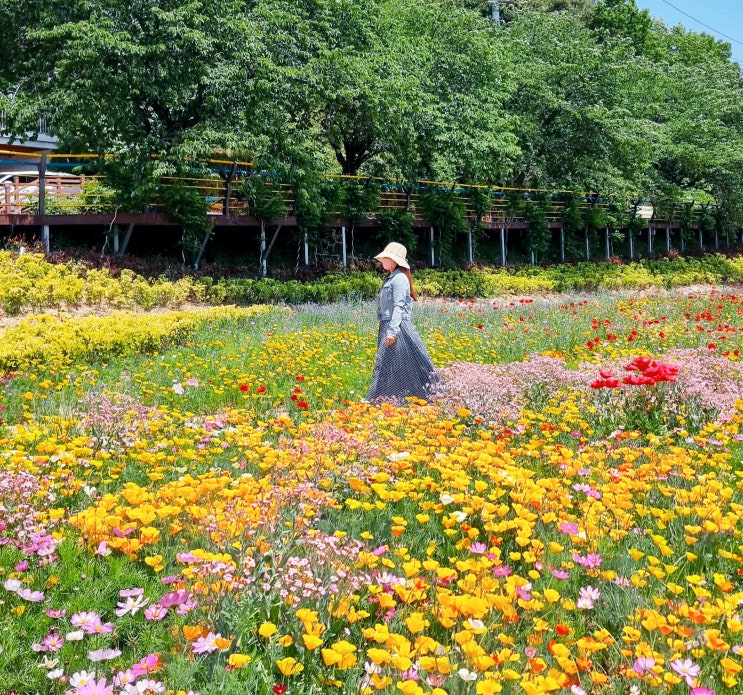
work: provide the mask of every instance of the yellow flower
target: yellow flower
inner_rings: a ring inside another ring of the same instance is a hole
[[[342,640],[333,644],[331,648],[321,650],[323,660],[326,666],[334,666],[341,669],[347,669],[355,666],[357,662],[357,658],[355,654],[356,648],[354,645],[344,640]]]
[[[544,596],[546,600],[550,603],[554,603],[560,600],[560,596],[559,592],[553,589],[548,588],[543,591]]]
[[[246,654],[234,653],[229,656],[228,661],[229,666],[235,669],[239,669],[241,668],[251,661],[251,656]]]
[[[304,670],[304,666],[291,657],[287,657],[276,662],[276,666],[283,675],[288,677],[299,673]]]
[[[268,639],[277,632],[277,626],[270,622],[266,622],[261,625],[258,630],[258,634],[263,638]]]
[[[424,619],[423,615],[419,612],[413,612],[405,621],[406,625],[411,633],[414,634],[421,632],[429,625],[429,621]]]
[[[301,635],[305,646],[308,650],[312,650],[320,646],[323,642],[322,638],[316,635],[304,633],[306,634]]]

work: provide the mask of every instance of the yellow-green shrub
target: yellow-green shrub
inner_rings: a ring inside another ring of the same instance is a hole
[[[215,321],[234,321],[242,324],[271,312],[290,310],[264,306],[243,307],[226,306],[187,312],[166,312],[158,314],[133,313],[119,311],[104,317],[85,317],[79,318],[38,315],[22,319],[17,325],[0,331],[0,371],[22,370],[33,364],[52,363],[63,360],[103,361],[115,356],[159,350],[169,345],[182,343],[205,324]]]

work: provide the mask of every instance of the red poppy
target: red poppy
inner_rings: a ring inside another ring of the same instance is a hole
[[[296,405],[297,405],[298,408],[306,409],[308,408],[308,404],[306,402],[302,401],[297,401]]]
[[[284,684],[277,684],[273,686],[272,691],[275,695],[284,695],[288,687]]]
[[[240,384],[239,387],[240,391],[244,392],[246,393],[250,391],[250,387],[248,385],[244,384]]]
[[[570,627],[564,624],[560,623],[559,622],[556,626],[556,631],[558,635],[563,636],[570,634]]]
[[[477,329],[482,330],[483,328],[483,324],[477,324]]]
[[[304,381],[305,379],[306,378],[302,375],[298,375],[297,377],[296,375],[296,381]]]
[[[256,393],[263,393],[267,390],[265,386],[259,386],[256,391],[258,392]]]

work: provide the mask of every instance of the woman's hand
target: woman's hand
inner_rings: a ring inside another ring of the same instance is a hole
[[[392,336],[387,336],[386,341],[386,347],[390,347],[395,344],[396,341],[396,337]]]

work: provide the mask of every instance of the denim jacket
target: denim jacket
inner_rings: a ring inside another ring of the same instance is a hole
[[[387,337],[397,337],[402,321],[410,321],[412,316],[412,301],[408,278],[397,268],[386,278],[379,292],[378,299],[378,317],[380,322],[390,321],[387,330]]]

